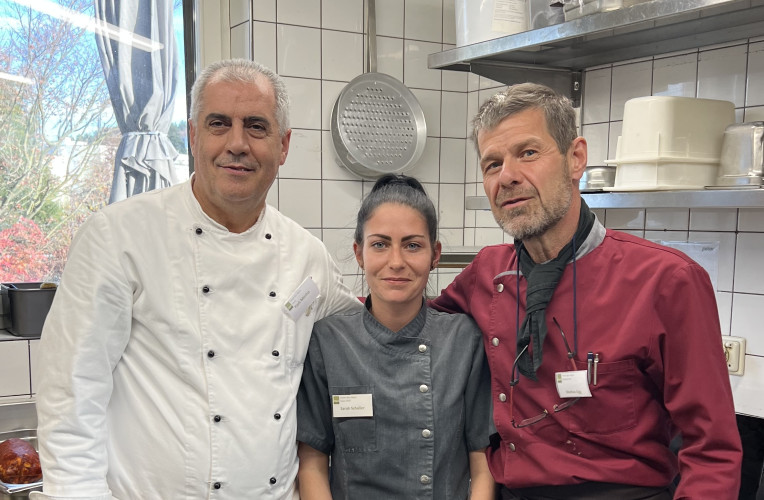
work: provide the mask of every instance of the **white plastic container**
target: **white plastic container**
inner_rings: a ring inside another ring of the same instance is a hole
[[[528,30],[528,9],[527,0],[455,0],[456,34],[456,46],[468,45]]]
[[[604,163],[617,166],[614,186],[610,189],[616,191],[698,189],[714,184],[718,170],[724,131],[727,126],[735,121],[734,104],[728,101],[667,96],[650,96],[631,99],[625,103],[622,133],[618,140],[615,159]]]

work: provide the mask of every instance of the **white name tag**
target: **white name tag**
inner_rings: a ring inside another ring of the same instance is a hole
[[[331,395],[332,401],[333,417],[337,418],[356,417],[373,417],[372,398],[372,394],[353,394],[351,395]]]
[[[586,370],[578,370],[576,371],[555,372],[556,387],[560,398],[591,397]]]
[[[319,290],[317,286],[310,276],[306,278],[284,304],[284,310],[295,322],[302,314],[309,314],[311,307],[319,295]]]

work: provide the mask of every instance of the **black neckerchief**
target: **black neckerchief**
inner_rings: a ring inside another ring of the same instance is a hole
[[[531,349],[525,349],[518,361],[518,372],[533,380],[537,380],[536,373],[542,362],[542,346],[547,333],[545,313],[552,296],[568,262],[575,257],[576,247],[576,241],[580,245],[586,238],[594,225],[595,217],[582,198],[578,226],[572,240],[561,249],[557,257],[541,264],[534,263],[522,241],[516,241],[516,250],[518,257],[520,270],[527,280],[526,303],[526,315],[517,337],[517,353],[521,351],[532,342]]]

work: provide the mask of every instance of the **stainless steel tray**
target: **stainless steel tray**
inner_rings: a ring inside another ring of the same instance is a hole
[[[26,498],[29,492],[42,490],[43,481],[25,484],[11,484],[0,481],[0,500]],[[37,443],[36,429],[21,429],[7,432],[0,432],[0,442],[12,438],[18,438],[26,440],[36,449],[38,448]]]

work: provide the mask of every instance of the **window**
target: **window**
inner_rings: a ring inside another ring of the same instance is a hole
[[[109,57],[101,58],[102,52],[110,50],[112,64],[117,58],[117,50],[165,50],[170,44],[138,49],[136,44],[147,39],[139,32],[153,33],[145,12],[139,12],[129,27],[96,22],[96,4],[121,5],[134,9],[140,4],[159,4],[163,2],[76,0],[0,0],[0,282],[55,281],[60,277],[71,240],[80,224],[91,214],[109,203],[115,171],[115,157],[126,132],[131,131],[124,112],[109,94],[116,72],[111,72],[108,86],[104,68],[108,66]],[[188,150],[186,132],[186,105],[183,6],[181,0],[166,0],[177,51],[159,77],[169,79],[172,71],[176,72],[176,85],[154,85],[169,103],[161,124],[166,130],[150,131],[155,137],[161,131],[179,154],[169,165],[176,182],[188,177]],[[123,79],[124,89],[110,92],[129,107],[139,100],[128,93],[147,86],[145,70],[133,74],[123,68],[118,76]],[[168,99],[170,86],[175,90],[174,99]],[[132,121],[145,123],[145,115]],[[125,11],[120,11],[119,19],[126,20]]]

